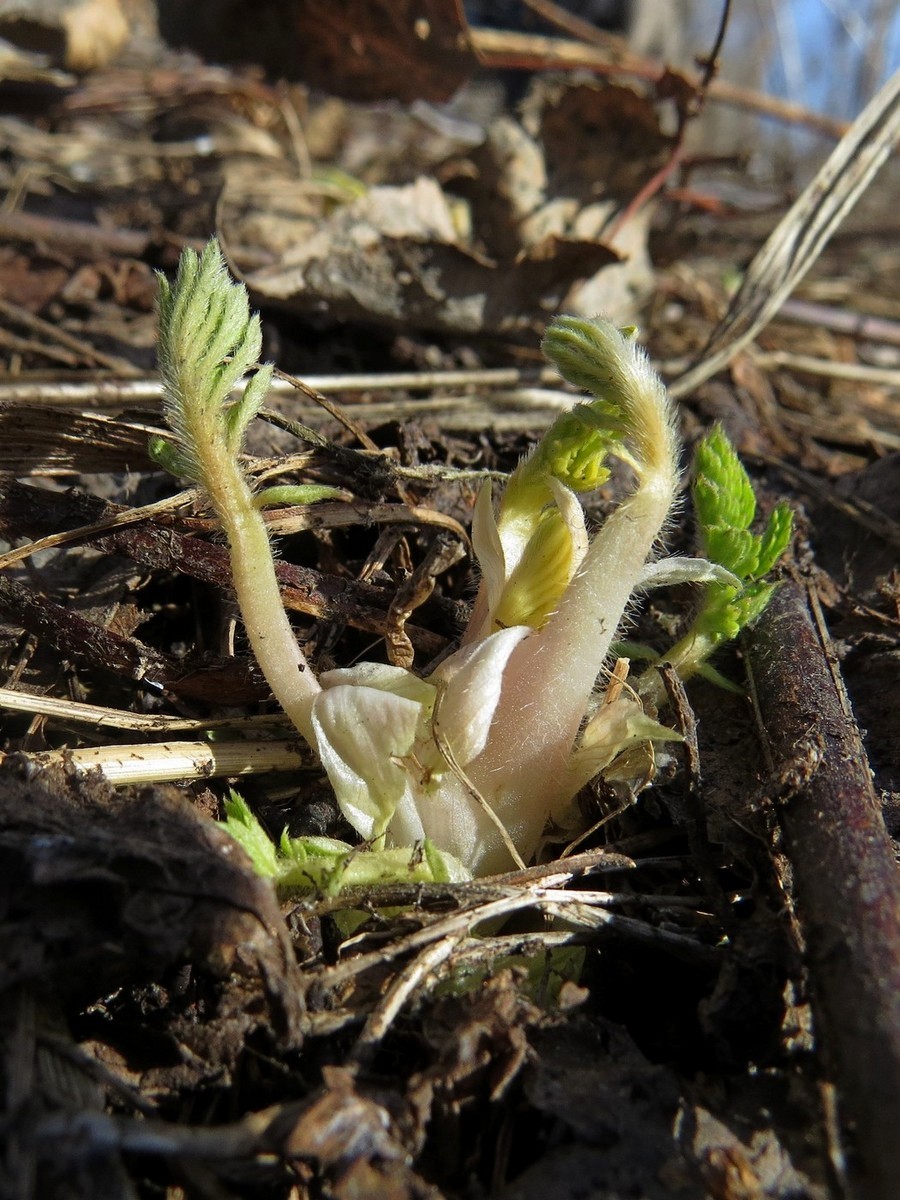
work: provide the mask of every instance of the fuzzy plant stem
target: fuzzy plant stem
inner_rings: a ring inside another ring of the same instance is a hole
[[[205,488],[228,541],[235,594],[254,656],[278,703],[311,746],[316,745],[311,720],[312,704],[321,689],[299,646],[281,600],[267,529],[260,510],[254,505],[252,493],[238,464],[223,455],[204,480]]]
[[[634,450],[638,482],[636,490],[608,518],[592,542],[584,562],[544,627],[524,640],[511,656],[487,746],[469,773],[478,789],[497,794],[492,781],[502,777],[505,783],[494,806],[527,862],[536,849],[548,810],[552,817],[572,796],[567,787],[566,766],[598,678],[624,614],[671,509],[678,484],[678,441],[665,389],[635,346],[631,370],[618,388],[624,400],[622,415],[626,432]],[[544,808],[534,801],[542,796]]]
[[[640,490],[611,516],[594,541],[580,573],[576,576],[547,625],[522,643],[507,667],[502,695],[485,752],[469,772],[478,787],[492,792],[491,779],[500,774],[504,779],[503,795],[494,806],[524,858],[528,862],[539,841],[547,815],[570,798],[566,793],[566,767],[593,690],[636,583],[670,509],[675,489],[674,475]],[[542,794],[546,808],[537,808],[528,800]]]
[[[278,702],[311,746],[316,746],[311,717],[312,703],[321,690],[299,647],[281,601],[267,529],[238,460],[244,430],[263,404],[271,378],[271,367],[257,368],[237,401],[232,394],[242,376],[256,367],[261,345],[259,317],[251,317],[246,289],[230,281],[220,249],[213,239],[200,257],[187,249],[182,256],[174,286],[159,276],[159,354],[164,394],[164,413],[175,440],[155,439],[150,451],[164,467],[199,484],[205,491],[227,537],[237,600],[254,655]]]

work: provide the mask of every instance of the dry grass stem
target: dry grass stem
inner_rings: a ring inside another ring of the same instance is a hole
[[[165,714],[143,714],[43,695],[39,695],[0,687],[0,710],[44,716],[64,724],[84,724],[96,729],[120,729],[149,733],[202,733],[209,730],[238,732],[288,726],[283,714],[205,719],[196,719],[176,717]]]
[[[36,768],[62,766],[82,775],[96,770],[110,783],[117,786],[195,780],[216,777],[234,777],[273,771],[295,772],[310,763],[309,755],[301,752],[298,741],[236,740],[222,743],[188,742],[145,743],[123,746],[90,747],[68,750],[36,752],[19,756]]]
[[[558,374],[550,368],[538,367],[527,370],[516,368],[485,368],[469,370],[441,370],[312,375],[304,377],[304,389],[325,394],[379,393],[410,390],[421,391],[472,389],[538,388],[542,385],[558,383]],[[120,408],[124,406],[157,406],[162,399],[162,386],[156,375],[136,379],[116,380],[104,375],[91,379],[72,381],[3,381],[0,385],[0,403],[36,404],[70,407]],[[275,397],[296,396],[296,386],[285,378],[274,378],[269,395]],[[246,379],[238,382],[233,395],[242,394]]]
[[[900,72],[896,73],[869,103],[754,258],[731,305],[692,367],[669,385],[674,398],[686,396],[728,364],[766,326],[814,264],[833,233],[856,204],[891,153],[900,132]]]
[[[765,369],[786,368],[794,371],[826,377],[870,384],[887,388],[900,388],[900,369],[879,367],[863,363],[848,363],[777,350],[768,352],[755,351],[753,357],[756,364]]]

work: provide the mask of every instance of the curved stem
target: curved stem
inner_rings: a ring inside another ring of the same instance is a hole
[[[236,597],[253,653],[276,699],[310,746],[317,747],[311,719],[312,705],[321,688],[299,647],[281,600],[267,529],[261,513],[254,504],[251,490],[238,464],[223,447],[210,441],[203,445],[199,440],[195,443],[203,471],[203,483],[228,540]]]
[[[673,468],[642,487],[611,515],[595,538],[582,567],[544,628],[528,637],[512,654],[504,678],[503,689],[485,751],[468,771],[478,789],[497,798],[491,804],[515,840],[522,857],[528,860],[537,847],[548,814],[559,817],[572,796],[566,768],[594,687],[642,569],[672,505],[677,477]]]

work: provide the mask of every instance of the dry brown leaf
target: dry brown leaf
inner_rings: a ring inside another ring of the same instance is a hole
[[[314,180],[287,179],[285,166],[254,164],[253,174],[232,173],[227,201],[222,206],[225,243],[233,247],[264,244],[278,258],[274,264],[250,271],[244,278],[260,295],[299,312],[328,312],[334,319],[374,321],[392,326],[475,334],[536,334],[559,308],[588,315],[603,310],[624,323],[634,319],[636,304],[653,283],[647,251],[650,208],[625,221],[613,241],[612,230],[636,193],[658,168],[670,148],[653,102],[629,89],[611,85],[560,83],[533,86],[522,122],[503,114],[487,126],[483,144],[465,154],[459,148],[431,174],[412,181],[374,186],[360,194],[336,195]]]
[[[408,101],[416,99],[446,100],[478,66],[471,48],[461,4],[452,0],[345,0],[340,5],[318,0],[198,0],[188,5],[178,0],[160,0],[160,31],[173,44],[186,45],[217,61],[258,61],[269,71],[357,100],[392,98]]]
[[[376,188],[322,220],[316,232],[274,266],[246,274],[247,283],[261,295],[301,311],[319,311],[325,306],[334,319],[375,320],[389,325],[481,333],[496,331],[510,332],[543,325],[547,312],[558,307],[575,278],[584,278],[616,258],[604,244],[552,236],[521,254],[514,262],[500,264],[458,241],[448,200],[434,179],[423,177],[409,186]]]

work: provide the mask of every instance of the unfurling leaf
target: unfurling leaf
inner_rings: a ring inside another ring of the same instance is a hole
[[[718,426],[697,446],[693,495],[698,524],[699,541],[708,560],[731,573],[731,580],[717,579],[708,584],[701,605],[688,631],[662,659],[672,664],[684,678],[701,671],[707,658],[721,645],[733,639],[763,612],[776,586],[764,579],[788,546],[792,532],[792,513],[784,503],[776,506],[762,535],[753,533],[751,527],[756,514],[756,499],[749,477],[723,430]],[[655,671],[642,678],[641,694],[658,698],[663,694]],[[715,678],[710,668],[702,670],[707,678]]]

